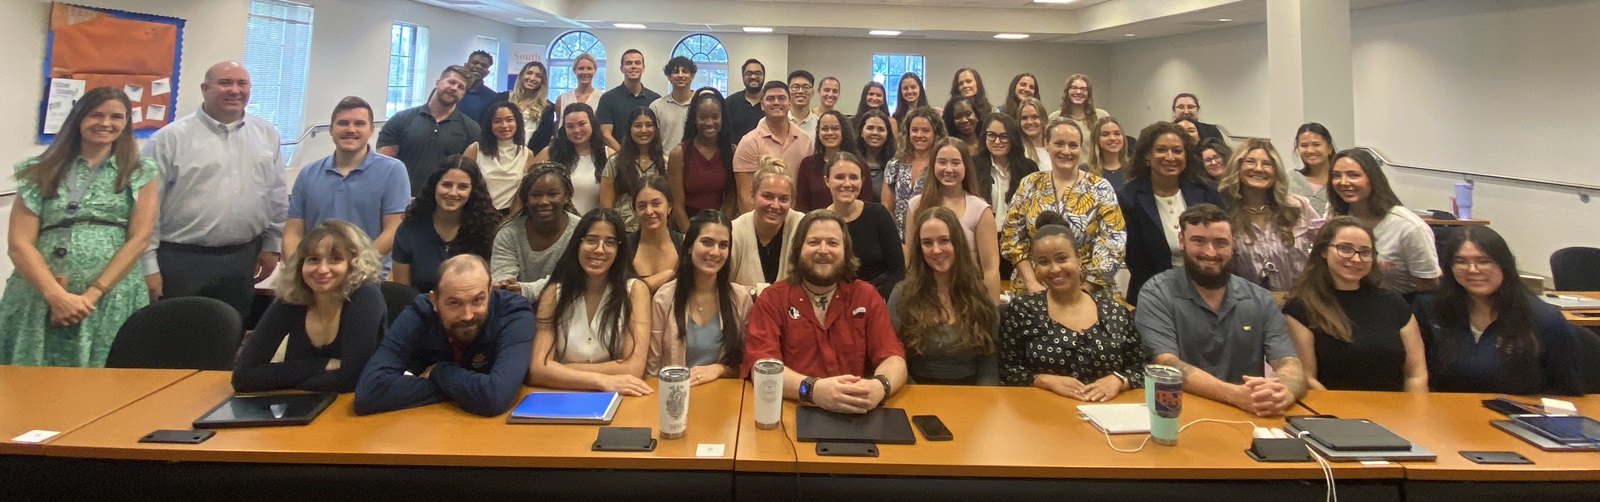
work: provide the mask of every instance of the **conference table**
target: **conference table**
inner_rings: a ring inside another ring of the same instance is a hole
[[[1563,314],[1567,320],[1579,326],[1591,327],[1600,326],[1600,309],[1564,309]],[[1600,299],[1600,291],[1556,291],[1549,294],[1582,296],[1594,299]]]
[[[1076,407],[1082,403],[1032,387],[969,387],[909,385],[885,404],[913,415],[937,415],[952,432],[953,441],[927,442],[919,433],[916,445],[878,444],[878,458],[817,456],[814,444],[795,441],[795,402],[785,401],[781,428],[764,431],[747,424],[739,429],[736,487],[740,500],[922,500],[1103,499],[1142,500],[1173,496],[1173,500],[1321,500],[1325,493],[1323,474],[1317,463],[1258,463],[1246,457],[1254,426],[1281,428],[1284,419],[1257,417],[1230,406],[1192,396],[1184,396],[1180,424],[1200,419],[1236,421],[1241,423],[1197,422],[1180,432],[1178,446],[1146,445],[1136,454],[1111,450],[1107,437],[1092,424],[1078,417]],[[1351,500],[1399,500],[1400,464],[1334,464],[1341,495]],[[1144,435],[1116,435],[1108,440],[1124,450],[1136,449]],[[1129,391],[1118,396],[1110,403],[1143,403],[1143,391]],[[746,416],[753,416],[754,396],[747,386],[744,399]],[[1297,405],[1289,414],[1309,414]]]
[[[686,437],[659,441],[654,452],[592,452],[595,425],[511,425],[501,416],[478,417],[446,403],[366,416],[354,416],[348,393],[307,426],[223,429],[201,444],[144,444],[137,439],[157,429],[182,429],[231,394],[230,372],[0,367],[0,500],[140,498],[312,498],[342,499],[529,496],[560,500],[996,500],[1025,499],[1322,500],[1327,486],[1317,463],[1258,463],[1245,456],[1255,426],[1281,428],[1283,418],[1257,417],[1221,403],[1185,395],[1178,445],[1141,444],[1144,435],[1106,435],[1077,415],[1078,402],[1035,388],[910,385],[885,403],[910,415],[937,415],[951,429],[955,440],[904,445],[880,444],[877,458],[818,456],[814,444],[796,441],[794,401],[785,402],[781,427],[767,431],[753,426],[754,397],[747,381],[720,380],[692,388]],[[1436,462],[1332,462],[1338,493],[1347,500],[1595,500],[1600,491],[1600,452],[1545,453],[1487,424],[1498,416],[1477,403],[1488,395],[1313,391],[1287,414],[1325,414],[1373,420],[1437,453]],[[656,396],[624,398],[612,426],[658,427]],[[1534,465],[1477,465],[1458,455],[1461,450],[1510,450],[1534,459]],[[62,432],[40,443],[17,443],[9,439],[36,428]],[[1591,417],[1600,411],[1600,395],[1573,400]],[[1112,403],[1142,403],[1142,391],[1119,394]]]

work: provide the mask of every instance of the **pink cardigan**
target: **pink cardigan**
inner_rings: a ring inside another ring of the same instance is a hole
[[[655,376],[661,368],[673,365],[686,365],[686,341],[678,337],[678,320],[673,315],[673,305],[677,279],[663,284],[654,295],[651,310],[652,316],[650,346],[646,364],[645,377]],[[736,283],[731,283],[732,293],[731,303],[734,321],[738,328],[739,336],[744,336],[747,323],[747,317],[753,301],[749,287]],[[729,368],[730,376],[738,373],[738,365]]]

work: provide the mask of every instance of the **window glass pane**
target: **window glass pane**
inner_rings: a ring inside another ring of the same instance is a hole
[[[246,26],[246,41],[242,64],[250,72],[252,96],[246,110],[274,125],[283,141],[293,141],[304,131],[301,123],[309,61],[313,8],[307,5],[278,0],[252,0]],[[294,147],[290,145],[282,147],[281,153],[284,159],[291,158]]]
[[[892,114],[897,108],[900,77],[907,72],[916,73],[926,86],[925,63],[924,56],[917,54],[885,54],[881,53],[873,55],[872,66],[872,80],[885,86],[886,94],[886,101]]]
[[[688,35],[675,46],[671,56],[684,56],[696,62],[697,70],[696,77],[691,85],[695,88],[710,86],[725,94],[728,92],[727,79],[728,57],[725,47],[718,39],[711,35],[702,33]]]
[[[587,52],[597,60],[597,71],[591,85],[602,92],[606,89],[605,79],[606,71],[606,57],[605,48],[595,36],[585,31],[571,31],[558,36],[548,48],[546,62],[550,80],[548,98],[553,101],[561,94],[577,87],[577,79],[572,70],[574,58],[580,54]]]

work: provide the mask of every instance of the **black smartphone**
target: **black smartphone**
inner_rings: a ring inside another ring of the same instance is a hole
[[[1486,408],[1508,416],[1519,414],[1541,414],[1543,411],[1531,405],[1511,400],[1504,397],[1498,397],[1499,398],[1481,400],[1481,402]]]
[[[911,417],[911,421],[927,440],[932,441],[948,441],[953,439],[952,433],[938,417],[933,415],[917,415]]]
[[[203,443],[215,435],[215,431],[209,430],[157,430],[140,438],[138,442],[143,443],[195,444]]]
[[[1460,451],[1459,453],[1464,457],[1475,463],[1482,464],[1534,464],[1531,460],[1518,453],[1510,451]]]

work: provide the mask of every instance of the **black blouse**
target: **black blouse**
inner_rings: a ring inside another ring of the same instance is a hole
[[[1116,372],[1128,379],[1133,388],[1143,387],[1143,367],[1146,361],[1143,347],[1127,308],[1105,293],[1092,295],[1097,308],[1098,321],[1085,331],[1075,331],[1057,322],[1048,315],[1047,292],[1037,292],[1022,296],[1010,302],[1001,315],[999,358],[1002,384],[1021,386],[1031,385],[1036,374],[1046,374],[1072,377],[1087,384]]]
[[[887,299],[894,287],[905,276],[905,260],[901,241],[892,216],[883,205],[871,202],[863,202],[863,209],[857,219],[847,224],[854,254],[859,260],[857,275],[859,279],[869,282],[877,289],[880,295]]]
[[[338,333],[333,341],[320,348],[312,345],[304,327],[308,307],[272,301],[239,355],[232,378],[233,387],[239,392],[258,392],[289,389],[330,392],[353,392],[363,370],[387,328],[387,308],[378,284],[371,282],[358,287],[345,302],[340,314]],[[288,337],[284,362],[270,363],[279,346]],[[340,359],[340,368],[333,371],[324,370],[330,359]]]
[[[1340,307],[1351,320],[1351,343],[1339,340],[1319,330],[1313,330],[1317,380],[1330,390],[1404,391],[1406,353],[1399,331],[1412,320],[1411,306],[1398,294],[1386,289],[1364,287],[1353,291],[1335,291],[1335,297]],[[1284,314],[1309,327],[1309,319],[1302,299],[1296,298],[1289,301],[1283,308]]]

